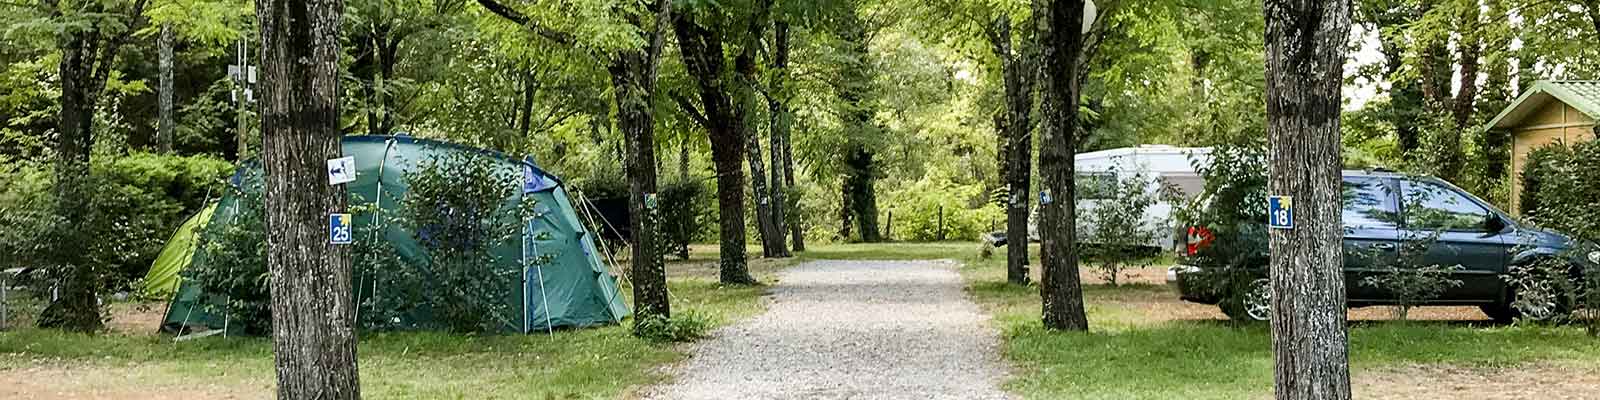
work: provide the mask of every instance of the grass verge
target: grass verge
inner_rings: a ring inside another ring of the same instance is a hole
[[[622,325],[560,331],[552,335],[494,335],[480,336],[422,332],[364,334],[360,341],[359,358],[364,398],[380,399],[607,399],[627,396],[632,390],[665,379],[658,368],[686,357],[683,347],[653,344],[630,335],[627,320]],[[70,334],[49,330],[23,329],[0,333],[0,398],[66,398],[86,396],[100,398],[146,398],[160,393],[191,398],[272,398],[275,377],[269,338],[214,337],[174,344],[170,336],[138,333]],[[723,325],[761,312],[763,287],[724,286],[702,276],[684,276],[668,281],[675,311],[693,310],[710,317],[716,325]],[[762,277],[780,264],[757,270]]]

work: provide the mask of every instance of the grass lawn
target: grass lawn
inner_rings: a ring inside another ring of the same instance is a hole
[[[1175,290],[1159,284],[1085,285],[1084,293],[1091,330],[1086,333],[1049,332],[1042,328],[1037,286],[1019,287],[1005,283],[1003,252],[988,260],[979,260],[974,251],[949,256],[966,262],[961,272],[968,282],[968,294],[994,316],[994,324],[1002,333],[1005,357],[1017,367],[1007,389],[1030,399],[1214,399],[1271,398],[1273,366],[1270,329],[1264,324],[1237,324],[1226,321],[1214,307],[1177,302]],[[1581,329],[1570,327],[1493,326],[1485,321],[1412,321],[1366,320],[1351,322],[1350,344],[1353,384],[1357,398],[1564,398],[1595,396],[1596,366],[1600,364],[1600,339],[1585,336]],[[1351,313],[1353,318],[1372,319],[1369,315],[1386,315],[1371,307]],[[1512,397],[1485,391],[1509,385]],[[1569,391],[1537,396],[1537,390]],[[1526,382],[1506,382],[1526,378]]]
[[[561,331],[553,335],[506,335],[472,336],[435,333],[388,333],[363,335],[358,353],[364,397],[375,399],[608,399],[628,396],[630,391],[666,378],[658,368],[686,357],[682,346],[652,344],[632,337],[625,325]],[[222,398],[271,399],[275,380],[270,342],[267,338],[213,337],[174,344],[170,336],[153,334],[153,320],[145,326],[92,336],[33,329],[0,332],[0,398]],[[700,247],[690,261],[669,261],[670,287],[675,312],[694,311],[712,317],[720,326],[761,312],[763,287],[726,287],[715,282],[715,252],[707,254]],[[770,283],[777,271],[795,260],[751,260],[752,274]]]
[[[1029,399],[1211,399],[1270,398],[1272,382],[1271,338],[1267,326],[1228,323],[1213,307],[1180,302],[1161,281],[1161,268],[1146,268],[1118,287],[1091,283],[1084,288],[1092,330],[1086,333],[1047,332],[1040,325],[1037,286],[1019,287],[1004,283],[1003,252],[988,260],[977,258],[977,244],[948,242],[923,244],[819,245],[790,260],[750,260],[751,272],[765,282],[775,282],[776,272],[799,261],[818,259],[954,259],[962,262],[969,296],[993,316],[992,326],[1003,336],[1003,355],[1015,368],[1006,388]],[[436,398],[602,399],[630,397],[635,389],[666,379],[660,367],[685,358],[683,346],[655,345],[632,338],[623,325],[537,335],[468,336],[427,333],[372,334],[362,338],[360,356],[364,395],[369,398]],[[1489,325],[1474,313],[1421,313],[1435,320],[1401,323],[1383,320],[1380,312],[1352,312],[1351,346],[1353,381],[1357,398],[1582,398],[1600,393],[1600,339],[1586,337],[1580,329]],[[273,376],[270,342],[263,338],[210,338],[174,344],[168,337],[126,330],[94,336],[24,329],[0,334],[0,398],[272,398]],[[723,325],[761,312],[764,287],[725,287],[717,283],[716,245],[697,245],[688,260],[668,260],[674,312],[704,312]]]

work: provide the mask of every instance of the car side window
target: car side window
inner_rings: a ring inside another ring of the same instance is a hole
[[[1393,191],[1383,178],[1345,178],[1341,186],[1342,221],[1345,228],[1375,229],[1394,229],[1398,227],[1399,214],[1393,199]]]
[[[1489,211],[1452,188],[1434,182],[1406,180],[1403,184],[1405,219],[1406,225],[1409,229],[1463,231],[1484,231],[1484,221],[1489,217]]]

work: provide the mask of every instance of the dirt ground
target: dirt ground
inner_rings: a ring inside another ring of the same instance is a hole
[[[1418,365],[1353,372],[1352,380],[1353,397],[1361,399],[1428,400],[1436,399],[1534,400],[1600,399],[1600,372],[1595,365],[1532,364],[1513,367],[1464,367],[1445,365]]]
[[[172,382],[150,382],[155,377],[171,377],[171,373],[159,371],[162,366],[136,365],[111,367],[103,366],[80,366],[40,365],[0,371],[0,399],[56,400],[81,399],[124,400],[138,399],[153,400],[230,399],[272,399],[271,382],[232,383],[228,384],[211,381]]]
[[[1152,322],[1175,320],[1223,320],[1227,318],[1216,306],[1180,301],[1174,288],[1164,291],[1130,291],[1101,296],[1099,300],[1139,310]],[[1408,318],[1412,320],[1435,321],[1465,321],[1488,322],[1489,318],[1476,307],[1418,307],[1410,311]],[[1166,266],[1140,268],[1128,271],[1119,280],[1119,284],[1155,285],[1166,287]],[[1381,306],[1350,309],[1348,318],[1352,321],[1382,321],[1395,319],[1395,307]],[[1088,268],[1080,271],[1080,279],[1087,285],[1105,284],[1107,282]]]

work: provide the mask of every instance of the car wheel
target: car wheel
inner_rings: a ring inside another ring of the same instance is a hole
[[[1508,298],[1512,301],[1506,307],[1511,311],[1513,319],[1518,318],[1535,321],[1551,321],[1560,319],[1566,316],[1571,309],[1570,305],[1561,299],[1561,295],[1554,293],[1554,289],[1542,286],[1547,286],[1548,282],[1540,282],[1536,283],[1524,282],[1514,289]],[[1520,293],[1552,293],[1541,298],[1526,298]]]
[[[1262,278],[1254,280],[1243,290],[1221,305],[1223,311],[1231,320],[1248,322],[1262,322],[1270,320],[1272,313],[1272,291],[1269,279]]]

